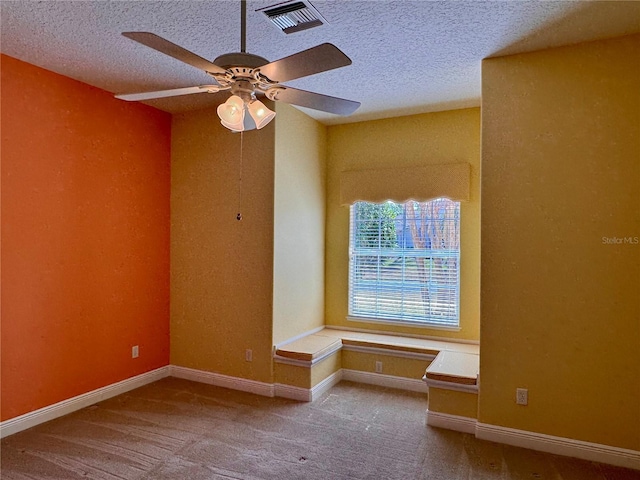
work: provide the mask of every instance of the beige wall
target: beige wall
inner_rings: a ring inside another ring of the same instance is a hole
[[[640,35],[616,39],[488,60],[483,62],[482,162],[482,297],[479,418],[480,422],[631,449],[640,450],[640,364],[637,351],[640,346],[640,244],[604,244],[603,237],[640,237]],[[529,388],[529,406],[515,405],[515,387]]]
[[[326,173],[326,127],[287,104],[276,103],[277,116],[275,122],[275,194],[274,217],[274,267],[273,290],[273,343],[277,344],[302,333],[324,325],[324,277]]]
[[[251,131],[244,134],[242,177],[242,220],[237,222],[241,134],[233,134],[221,126],[213,109],[174,115],[172,126],[171,201],[171,364],[266,382],[272,382],[271,353],[272,343],[274,151],[275,132],[272,124],[259,131]],[[245,362],[245,349],[253,349],[253,362]]]
[[[467,109],[332,126],[328,130],[327,202],[326,289],[325,304],[327,325],[333,325],[477,340],[479,335],[480,213],[479,173],[480,165],[480,108]],[[348,264],[349,208],[339,204],[340,172],[353,169],[402,167],[469,162],[472,168],[470,201],[461,203],[461,331],[434,330],[422,327],[403,327],[380,324],[355,322],[346,320],[348,307]]]

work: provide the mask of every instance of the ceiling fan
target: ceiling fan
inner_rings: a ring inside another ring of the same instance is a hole
[[[265,97],[273,101],[278,101],[339,115],[350,115],[360,106],[359,102],[339,98],[293,88],[279,83],[350,65],[352,61],[339,49],[328,42],[281,59],[271,62],[265,58],[245,52],[246,38],[246,0],[241,0],[241,52],[223,54],[211,62],[157,35],[147,32],[123,32],[123,36],[202,70],[213,78],[213,84],[148,92],[114,95],[121,100],[138,101],[167,97],[201,93],[215,93],[228,90],[232,95],[226,102],[218,107],[218,114],[223,125],[233,131],[241,131],[264,127],[275,115],[257,97]]]

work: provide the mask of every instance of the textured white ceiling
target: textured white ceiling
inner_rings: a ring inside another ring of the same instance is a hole
[[[481,59],[488,57],[640,32],[640,2],[533,1],[311,0],[314,6],[329,23],[321,27],[288,35],[275,28],[259,10],[282,0],[247,0],[247,51],[272,61],[325,42],[333,43],[353,60],[351,66],[286,83],[294,87],[363,102],[361,108],[349,117],[340,117],[311,110],[304,111],[325,124],[332,124],[480,105]],[[210,83],[209,77],[196,69],[121,36],[122,31],[151,31],[211,61],[220,54],[240,51],[240,0],[183,1],[147,1],[0,1],[0,49],[3,53],[115,93],[125,93],[182,87]],[[225,99],[224,94],[200,94],[146,102],[164,110],[177,112],[214,105]]]

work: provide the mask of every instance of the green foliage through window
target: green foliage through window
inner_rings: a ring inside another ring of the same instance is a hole
[[[399,247],[396,229],[396,219],[402,212],[402,206],[391,202],[386,202],[382,204],[376,204],[364,202],[359,202],[355,204],[355,214],[357,219],[356,228],[355,239],[357,247],[372,248],[380,247],[383,248],[394,248]]]

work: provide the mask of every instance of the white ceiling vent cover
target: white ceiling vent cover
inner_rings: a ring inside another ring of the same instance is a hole
[[[273,24],[286,34],[289,34],[323,25],[327,22],[309,2],[294,1],[279,4],[257,10],[262,12],[270,19]]]

